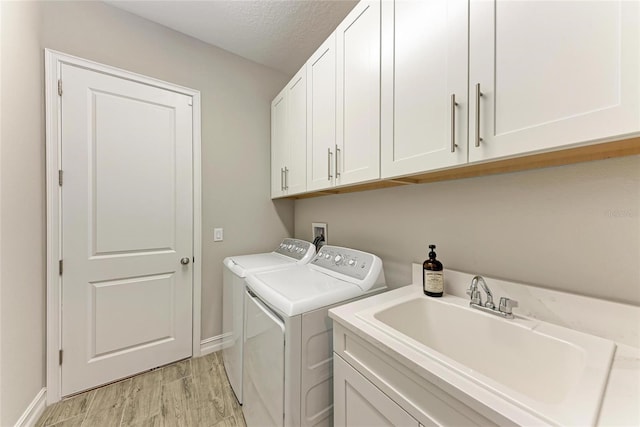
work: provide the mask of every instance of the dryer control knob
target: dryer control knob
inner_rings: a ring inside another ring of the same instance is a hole
[[[348,265],[353,267],[354,265],[355,267],[356,261],[354,259],[350,259],[348,262]]]
[[[334,259],[334,261],[336,264],[340,264],[340,263],[343,259],[344,258],[340,255],[336,255]]]

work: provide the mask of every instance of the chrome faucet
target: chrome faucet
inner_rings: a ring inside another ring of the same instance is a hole
[[[476,276],[472,279],[470,287],[467,293],[471,298],[472,302],[477,304],[491,309],[495,309],[495,305],[493,302],[493,297],[492,293],[489,288],[482,276]],[[480,285],[486,294],[487,300],[483,305],[481,295],[477,287],[479,282]]]
[[[478,276],[473,277],[469,288],[466,292],[470,297],[470,307],[491,313],[506,318],[512,319],[513,317],[512,308],[518,306],[518,302],[505,297],[500,298],[500,303],[498,309],[496,309],[493,299],[493,295],[491,291],[483,277],[478,275]],[[483,304],[480,290],[477,288],[479,283],[486,296],[486,302]]]

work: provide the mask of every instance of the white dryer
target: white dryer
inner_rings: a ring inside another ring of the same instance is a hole
[[[333,426],[333,396],[332,322],[328,315],[328,309],[352,300],[380,292],[386,289],[381,260],[375,255],[352,249],[324,245],[309,264],[291,268],[251,274],[246,279],[245,303],[244,398],[243,411],[247,426]]]
[[[243,404],[242,378],[243,378],[244,304],[245,277],[250,273],[284,268],[308,263],[315,256],[315,248],[313,244],[303,240],[287,238],[280,243],[274,252],[227,257],[223,260],[223,333],[224,341],[222,355],[226,373],[233,390],[240,404]]]

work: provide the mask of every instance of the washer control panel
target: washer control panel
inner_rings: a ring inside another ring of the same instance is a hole
[[[288,239],[284,239],[276,249],[275,252],[295,259],[300,261],[312,248],[312,243],[303,240],[295,239],[290,239],[286,238]]]
[[[352,249],[325,245],[318,252],[315,257],[311,262],[314,265],[328,269],[357,279],[362,280],[366,277],[370,270],[374,259],[374,255],[364,252]]]

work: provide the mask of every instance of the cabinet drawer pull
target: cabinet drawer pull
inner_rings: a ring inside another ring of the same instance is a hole
[[[451,153],[455,153],[455,148],[456,150],[457,145],[455,141],[456,126],[455,124],[456,110],[456,106],[458,105],[455,100],[455,94],[452,94],[451,97]]]
[[[329,147],[328,150],[328,180],[331,181],[332,177],[333,177],[331,173],[332,154],[332,153]]]
[[[335,148],[335,171],[336,179],[340,177],[339,166],[338,161],[339,163],[339,153],[341,152],[336,143]]]
[[[480,88],[480,83],[476,83],[476,110],[475,125],[476,127],[475,147],[480,147],[480,142],[484,140],[480,136],[480,117],[481,119],[480,110],[480,99],[483,95]]]

